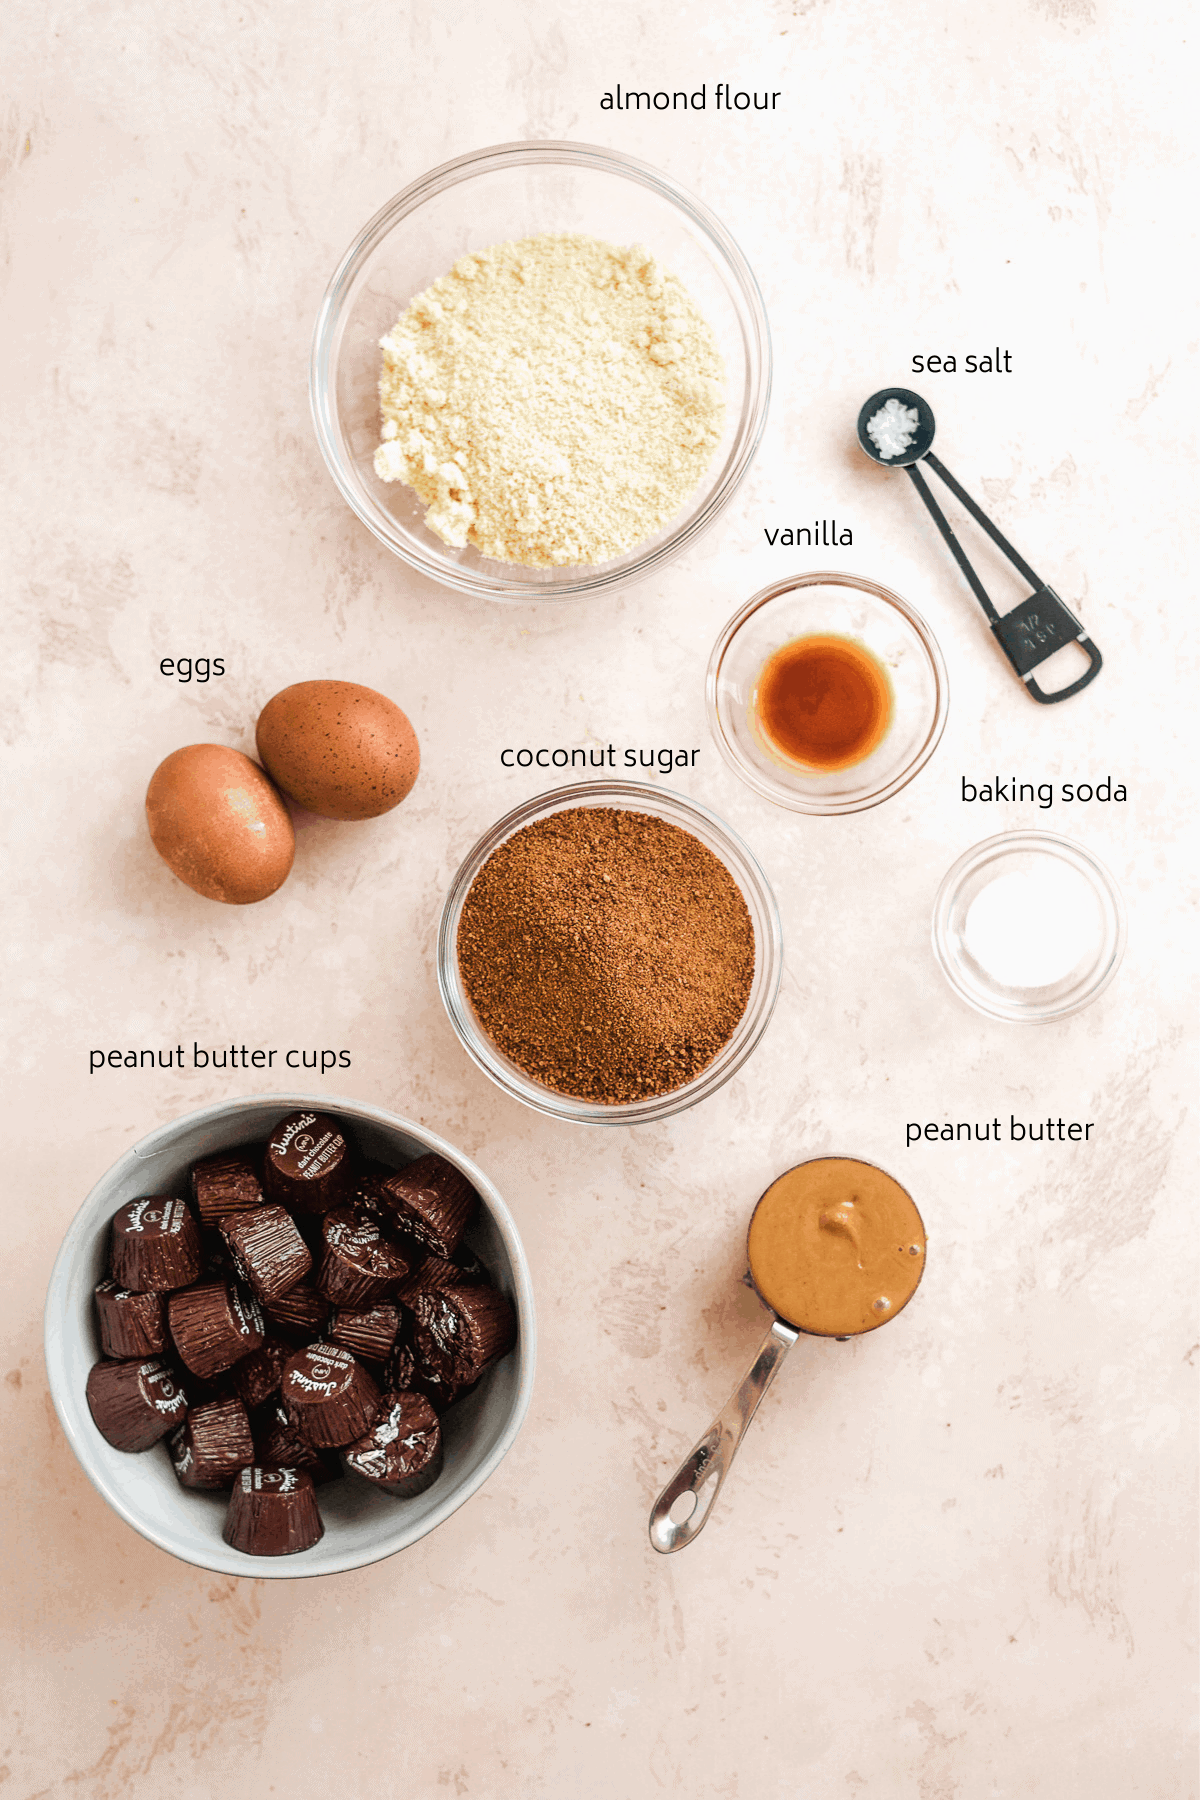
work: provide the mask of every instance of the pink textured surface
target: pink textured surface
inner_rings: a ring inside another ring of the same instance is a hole
[[[1165,224],[1187,215],[1179,3],[945,0],[885,11],[865,0],[484,8],[83,4],[5,9],[4,282],[8,793],[15,799],[5,1033],[11,1063],[4,1266],[4,1685],[0,1783],[6,1800],[395,1793],[548,1800],[688,1794],[704,1800],[1193,1800],[1194,1755],[1184,1729],[1193,1505],[1191,1137],[1178,1139],[1192,1079],[1183,975],[1192,954],[1177,905],[1191,699],[1170,702],[1191,635],[1184,309],[1195,291]],[[54,1422],[38,1348],[40,1299],[62,1231],[97,1175],[154,1125],[224,1094],[335,1086],[423,1121],[474,1156],[509,1200],[533,1264],[542,1352],[528,1424],[486,1489],[427,1540],[361,1574],[274,1586],[201,1575],[141,1542],[92,1492]],[[354,232],[393,192],[451,154],[529,134],[606,142],[666,168],[729,222],[762,282],[776,340],[776,395],[763,452],[707,543],[643,590],[554,613],[474,604],[412,579],[341,505],[314,446],[305,389],[309,334],[326,279]],[[460,1052],[435,992],[432,944],[446,882],[482,829],[549,779],[499,767],[504,746],[704,746],[675,784],[723,814],[763,860],[782,904],[788,961],[779,1008],[755,1059],[705,1106],[660,1126],[596,1135],[536,1117],[496,1093]],[[706,738],[702,670],[720,626],[757,586],[821,559],[892,585],[930,620],[951,669],[951,724],[934,762],[892,805],[846,821],[784,818],[738,785]],[[689,1551],[657,1559],[644,1534],[649,1502],[750,1361],[765,1320],[739,1280],[753,1200],[788,1164],[832,1149],[876,1160],[910,1185],[930,1231],[928,1278],[895,1325],[858,1344],[801,1343],[764,1406],[710,1525]],[[301,817],[293,877],[261,907],[223,908],[186,891],[153,854],[141,816],[147,777],[173,748],[211,740],[252,752],[256,712],[283,685],[328,676],[380,687],[414,721],[423,772],[397,812],[353,827]],[[1010,824],[1077,834],[1113,869],[1131,910],[1125,968],[1095,1008],[1043,1030],[989,1024],[953,999],[927,946],[937,880],[967,845]],[[869,466],[852,441],[857,406],[878,386],[912,378],[937,412],[939,453],[1085,620],[1109,660],[1095,688],[1060,710],[1024,701],[906,483]],[[88,1076],[89,1050],[228,1044],[350,1053],[348,1071],[109,1070]],[[906,1120],[1093,1118],[1093,1146],[904,1146]],[[966,807],[958,783],[960,779],[1125,780],[1126,805]],[[614,115],[598,98],[614,85],[709,91],[704,114]],[[910,376],[914,351],[1011,349],[1011,377]],[[853,527],[852,550],[769,550],[762,530],[824,516]],[[773,116],[716,113],[714,83],[782,93]],[[224,657],[223,679],[183,685],[158,673],[162,657]]]

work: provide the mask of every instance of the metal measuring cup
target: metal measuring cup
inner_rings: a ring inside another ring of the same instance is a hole
[[[663,1554],[688,1546],[705,1525],[751,1420],[786,1356],[801,1335],[836,1336],[839,1342],[875,1329],[897,1315],[915,1292],[924,1271],[925,1234],[920,1215],[906,1190],[888,1176],[907,1198],[920,1228],[920,1268],[917,1279],[903,1301],[873,1323],[847,1333],[818,1332],[788,1322],[770,1305],[759,1285],[768,1278],[762,1270],[756,1275],[750,1248],[755,1216],[781,1182],[796,1172],[794,1168],[776,1179],[757,1202],[747,1235],[748,1282],[765,1308],[773,1314],[773,1321],[749,1370],[711,1426],[697,1442],[659,1494],[649,1516],[649,1535],[652,1546]],[[886,1171],[859,1158],[823,1157],[795,1166],[798,1170],[818,1164],[841,1162],[887,1175]],[[694,1497],[692,1506],[677,1519],[671,1516],[678,1503],[688,1496]]]

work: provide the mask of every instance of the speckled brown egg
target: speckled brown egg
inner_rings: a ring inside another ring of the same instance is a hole
[[[299,683],[282,690],[265,705],[255,729],[258,753],[274,780],[300,805],[321,816],[345,821],[369,819],[391,810],[405,798],[416,780],[420,758],[417,738],[406,715],[391,700],[369,688],[344,681],[326,680]]]
[[[146,795],[147,821],[155,847],[176,876],[202,896],[230,904],[250,904],[266,898],[279,888],[291,870],[295,846],[293,826],[282,797],[262,769],[246,755],[227,747],[201,744],[185,747],[168,756],[153,774]]]

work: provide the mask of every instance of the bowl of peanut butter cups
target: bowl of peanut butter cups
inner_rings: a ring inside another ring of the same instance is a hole
[[[506,1203],[482,1170],[424,1126],[357,1100],[285,1093],[220,1101],[159,1127],[127,1150],[94,1186],[66,1233],[48,1286],[44,1344],[50,1394],[69,1443],[90,1482],[121,1518],[152,1543],[185,1561],[223,1575],[284,1579],[342,1573],[392,1556],[436,1528],[483,1486],[515,1442],[533,1390],[536,1328],[528,1262]],[[477,1368],[452,1368],[439,1347],[482,1349]],[[418,1347],[421,1312],[431,1314],[430,1357]],[[475,1326],[487,1314],[499,1328],[487,1346]]]
[[[705,1099],[734,1075],[761,1041],[777,999],[782,963],[782,936],[776,903],[766,876],[748,848],[709,810],[675,793],[640,784],[595,781],[540,794],[505,816],[478,841],[455,875],[444,906],[438,942],[439,987],[453,1027],[471,1058],[506,1093],[551,1116],[583,1124],[626,1125],[667,1118]]]

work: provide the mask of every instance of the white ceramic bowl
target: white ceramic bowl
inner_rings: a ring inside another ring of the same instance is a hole
[[[220,1102],[161,1127],[126,1152],[94,1187],[69,1228],[52,1271],[45,1309],[45,1354],[52,1398],[71,1447],[94,1486],[124,1520],[150,1541],[189,1563],[226,1575],[287,1578],[344,1572],[389,1557],[437,1527],[481,1487],[513,1444],[527,1410],[533,1383],[536,1341],[531,1281],[526,1258],[512,1218],[496,1189],[480,1169],[449,1144],[421,1126],[364,1103],[308,1094],[279,1094]],[[100,1355],[92,1292],[106,1272],[109,1220],[122,1204],[141,1195],[186,1192],[186,1172],[197,1158],[266,1138],[273,1123],[299,1107],[314,1105],[344,1121],[364,1155],[398,1166],[432,1150],[456,1165],[477,1189],[482,1204],[466,1238],[517,1310],[518,1341],[514,1351],[487,1373],[476,1390],[445,1415],[445,1467],[435,1484],[416,1499],[396,1500],[348,1478],[317,1489],[326,1534],[313,1549],[287,1557],[250,1557],[226,1545],[221,1537],[229,1495],[186,1490],[178,1484],[164,1446],[137,1454],[112,1449],[94,1426],[84,1394],[88,1371]]]

